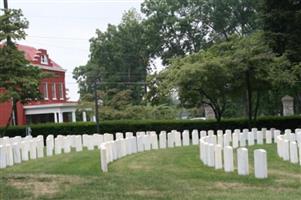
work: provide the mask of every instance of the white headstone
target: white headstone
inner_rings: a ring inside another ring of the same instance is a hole
[[[171,132],[167,134],[168,148],[173,148],[175,143],[175,136],[174,132]]]
[[[116,140],[119,139],[123,139],[124,137],[123,138],[123,133],[117,132],[116,135]]]
[[[207,136],[207,132],[203,130],[201,131],[200,132],[201,138],[206,137]]]
[[[76,147],[75,148],[76,152],[82,151],[83,150],[82,141],[82,136],[80,135],[76,135],[75,137],[75,141]]]
[[[177,147],[182,146],[181,135],[181,133],[177,131],[174,132],[175,142],[175,146]]]
[[[6,147],[2,145],[0,145],[0,169],[6,168],[7,165],[6,160],[7,162],[6,154],[7,156],[6,151]]]
[[[289,148],[289,141],[287,140],[283,140],[282,145],[282,152],[283,160],[288,161],[290,160],[289,155],[290,157]]]
[[[213,144],[208,144],[208,151],[209,149],[208,154],[208,166],[211,167],[215,167],[215,145]]]
[[[254,138],[254,133],[253,132],[249,132],[248,135],[248,146],[253,146],[255,142],[254,143],[255,136]]]
[[[229,146],[230,144],[230,142],[228,134],[224,134],[223,137],[223,141],[224,145],[223,143],[224,147],[226,146]]]
[[[225,172],[232,172],[234,171],[233,160],[233,148],[231,146],[227,146],[225,147],[224,148],[224,168]]]
[[[37,157],[37,144],[36,140],[31,140],[30,143],[30,159],[36,159]]]
[[[6,162],[7,166],[12,166],[14,165],[13,152],[12,145],[10,144],[6,144],[6,160],[7,160]]]
[[[215,145],[215,169],[221,169],[223,168],[222,157],[222,146],[220,145]]]
[[[257,140],[257,144],[263,144],[263,133],[261,131],[257,131],[257,135],[256,133],[257,137],[256,138]]]
[[[299,162],[298,155],[298,150],[297,143],[295,142],[290,142],[290,162],[295,164]]]
[[[266,137],[265,135],[266,140],[266,144],[271,144],[272,142],[272,134],[270,130],[267,130],[266,133]]]
[[[248,153],[248,149],[246,148],[239,148],[237,151],[237,163],[238,175],[247,175],[249,174],[249,170]]]
[[[135,137],[137,138],[137,151],[139,152],[143,152],[144,150],[144,146],[143,139],[144,141],[144,136],[139,136]]]
[[[235,132],[234,132],[232,136],[232,147],[234,148],[238,148],[239,146],[239,133]],[[228,146],[227,144],[226,146]]]
[[[54,141],[55,141],[54,150],[55,148],[55,153],[56,155],[61,154],[62,150],[62,141],[61,137],[56,137]]]
[[[114,138],[113,134],[111,134],[105,133],[104,136],[104,142],[113,141],[114,139]]]
[[[254,152],[254,165],[255,177],[259,179],[263,179],[268,177],[267,159],[267,154],[265,150],[263,149],[256,149]]]
[[[159,135],[159,143],[160,149],[165,149],[167,144],[165,143],[167,142],[166,139],[166,132],[165,131],[161,131]]]
[[[22,161],[28,161],[29,159],[29,150],[28,146],[29,147],[28,143],[30,142],[26,141],[22,141],[21,144],[21,151]]]
[[[43,158],[44,156],[44,139],[43,141],[42,137],[40,137],[37,142],[37,157],[39,158]]]
[[[16,164],[21,163],[21,159],[20,148],[19,143],[13,143],[13,153],[14,161]]]
[[[143,138],[144,150],[147,151],[151,150],[151,145],[150,136],[148,135],[144,135]]]
[[[105,147],[101,147],[100,152],[101,168],[102,172],[108,172],[108,168],[107,157],[107,152]]]
[[[192,144],[194,145],[198,145],[199,141],[199,135],[198,130],[194,129],[192,132]]]
[[[183,140],[183,146],[189,146],[190,143],[189,132],[188,130],[184,130],[182,134]]]
[[[126,132],[126,138],[130,138],[133,137],[133,132]]]
[[[151,146],[152,149],[158,149],[158,138],[156,132],[150,134]]]

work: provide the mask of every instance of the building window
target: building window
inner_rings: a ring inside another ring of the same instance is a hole
[[[41,55],[41,64],[43,64],[47,65],[48,63],[48,59],[46,55]]]
[[[57,95],[56,90],[56,85],[54,82],[52,85],[52,99],[56,100],[57,98],[57,96],[56,93]]]
[[[58,96],[60,100],[63,100],[64,99],[63,90],[63,85],[64,84],[60,83],[58,85],[58,95],[60,96]]]
[[[44,99],[47,100],[48,100],[48,84],[47,83],[43,83],[43,93],[42,91]]]

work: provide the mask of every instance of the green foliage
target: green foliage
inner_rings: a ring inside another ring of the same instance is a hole
[[[145,95],[145,102],[151,104],[152,106],[157,105],[161,105],[165,104],[168,105],[172,105],[173,103],[171,98],[166,91],[162,88],[162,84],[164,81],[164,76],[158,75],[160,74],[155,73],[155,74],[148,75],[146,80],[148,89],[146,94]]]
[[[93,91],[94,83],[96,79],[101,83],[97,85],[97,89],[107,92],[112,89],[120,91],[125,90],[131,90],[132,103],[137,104],[141,102],[145,89],[145,81],[149,63],[148,45],[144,39],[144,28],[141,23],[141,19],[135,10],[131,10],[124,14],[122,21],[119,25],[115,26],[109,24],[106,31],[103,32],[99,30],[96,31],[96,36],[90,40],[90,59],[86,65],[75,68],[73,73],[79,84],[81,97],[82,96]]]
[[[291,62],[301,62],[301,26],[301,2],[294,0],[265,0],[264,3],[263,16],[264,28],[266,40],[275,53],[279,55],[286,54]]]
[[[228,41],[221,42],[216,44],[204,51],[181,58],[175,59],[167,69],[160,74],[165,77],[165,86],[171,90],[176,89],[179,93],[182,104],[195,107],[205,104],[209,105],[214,111],[218,122],[225,112],[230,113],[230,111],[226,111],[231,104],[238,107],[242,104],[241,99],[245,98],[245,103],[249,120],[256,119],[262,98],[267,92],[281,88],[285,89],[293,87],[296,83],[301,68],[297,65],[293,65],[287,60],[285,56],[277,57],[262,40],[262,33],[255,33],[247,37],[233,37]],[[239,104],[234,102],[240,102]]]
[[[5,89],[3,93],[0,93],[0,102],[4,102],[12,98],[17,102],[20,101],[24,103],[25,102],[30,99],[36,98],[40,97],[39,87],[39,83],[41,76],[41,72],[39,68],[29,65],[28,61],[25,58],[23,53],[17,50],[16,46],[10,46],[4,45],[0,50],[0,88]]]
[[[170,58],[177,56],[182,56],[196,52],[206,48],[219,40],[228,39],[230,35],[235,34],[245,35],[254,31],[257,27],[258,23],[256,23],[258,17],[257,13],[259,1],[257,0],[246,0],[242,1],[238,0],[224,1],[194,0],[145,0],[141,8],[142,12],[146,15],[146,19],[144,23],[147,29],[149,43],[155,55],[159,56],[163,59],[164,63],[168,63]]]
[[[238,129],[249,128],[249,124],[247,119],[242,119],[239,118],[235,119],[226,119],[218,123],[212,120],[126,120],[104,121],[100,121],[100,133],[112,133],[121,132],[152,131],[156,131],[158,135],[163,130],[169,131],[174,130],[178,130],[178,131],[198,129],[199,130],[215,130]],[[69,134],[92,134],[96,132],[96,127],[95,123],[89,122],[79,122],[77,123],[47,124],[33,125],[31,127],[33,136],[42,135],[46,136],[50,134],[56,135],[60,134],[64,135]],[[300,122],[301,118],[300,116],[292,116],[290,117],[261,117],[251,123],[251,127],[264,128],[276,128],[281,130],[301,128]],[[7,132],[7,136],[12,137],[18,135],[25,136],[25,126],[20,126],[16,127],[10,127]]]
[[[158,119],[156,120],[163,119],[161,120],[172,119],[176,119],[178,116],[178,109],[174,108],[174,107],[162,105],[156,106],[147,106],[139,105],[131,106],[133,105],[128,105],[120,109],[115,109],[111,107],[105,106],[100,109],[100,118],[104,120],[151,120]]]
[[[0,42],[5,41],[8,37],[12,40],[18,40],[25,39],[26,34],[24,30],[28,28],[28,22],[24,17],[21,10],[11,9],[6,10],[0,9],[5,13],[2,15],[0,15]]]

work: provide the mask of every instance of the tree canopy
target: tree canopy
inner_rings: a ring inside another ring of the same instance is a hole
[[[91,92],[93,84],[95,79],[98,78],[101,86],[98,88],[106,91],[111,89],[124,90],[131,90],[131,96],[134,102],[132,103],[140,103],[145,92],[145,83],[149,62],[149,55],[148,46],[144,38],[144,28],[141,23],[141,19],[135,10],[131,10],[124,14],[122,21],[119,25],[108,25],[107,30],[103,32],[99,30],[96,31],[96,36],[90,40],[90,58],[87,65],[75,68],[74,72],[74,76],[79,83],[81,95]]]
[[[164,63],[168,63],[168,60],[176,56],[182,56],[196,52],[202,49],[206,49],[211,45],[220,40],[227,39],[233,34],[244,35],[251,33],[259,26],[257,21],[258,15],[259,4],[257,0],[234,0],[220,1],[216,0],[212,1],[204,0],[145,0],[141,7],[142,12],[146,15],[146,19],[144,23],[148,31],[148,36],[153,53],[159,56],[163,59]]]
[[[178,90],[181,101],[185,104],[198,107],[204,104],[211,106],[217,119],[220,120],[230,102],[238,98],[246,98],[249,120],[255,119],[257,115],[260,102],[263,93],[280,86],[284,84],[291,85],[297,80],[296,71],[298,67],[294,68],[289,68],[290,64],[285,57],[276,57],[262,39],[262,33],[256,33],[251,36],[243,38],[234,37],[224,42],[214,45],[208,49],[195,54],[174,60],[171,64],[161,75],[165,78],[170,90],[174,89]]]
[[[264,3],[263,16],[264,28],[266,40],[275,53],[279,55],[287,54],[288,58],[293,62],[301,62],[301,26],[301,1],[295,0],[265,0]]]

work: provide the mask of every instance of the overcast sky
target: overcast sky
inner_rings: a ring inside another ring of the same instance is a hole
[[[66,83],[69,90],[69,96],[71,100],[78,100],[77,87],[76,81],[72,77],[72,71],[76,66],[83,65],[87,62],[89,53],[89,39],[93,37],[96,29],[105,30],[108,23],[117,24],[121,21],[122,14],[127,10],[131,8],[135,8],[139,11],[142,0],[8,0],[9,7],[22,9],[24,15],[28,20],[30,22],[29,29],[26,31],[28,35],[25,41],[21,41],[20,43],[38,48],[42,48],[48,51],[50,58],[66,69]],[[3,0],[0,0],[1,4],[1,8],[3,8]]]

